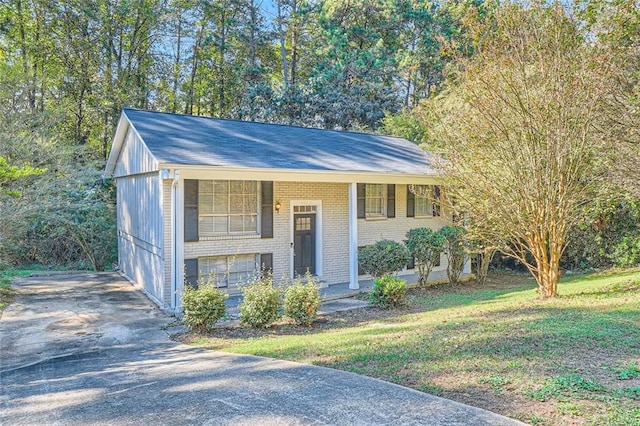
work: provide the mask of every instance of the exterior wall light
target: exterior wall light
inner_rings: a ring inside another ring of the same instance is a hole
[[[276,201],[275,205],[274,207],[276,212],[279,213],[280,210],[282,206],[280,202],[281,201]]]

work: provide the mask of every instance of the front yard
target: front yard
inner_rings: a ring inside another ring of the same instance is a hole
[[[374,308],[335,314],[322,318],[311,328],[298,327],[284,322],[269,331],[255,331],[235,327],[219,329],[207,336],[183,335],[177,338],[198,346],[228,352],[253,354],[320,365],[375,377],[493,411],[533,424],[594,425],[640,425],[640,271],[628,271],[565,279],[560,286],[561,297],[554,300],[538,300],[533,281],[522,275],[494,275],[485,287],[470,283],[452,288],[448,285],[410,291],[408,307],[387,312]]]

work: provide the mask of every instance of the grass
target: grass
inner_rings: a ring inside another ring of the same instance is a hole
[[[640,425],[640,271],[616,271],[615,273],[572,277],[560,283],[561,297],[549,300],[538,299],[533,281],[521,275],[495,276],[486,287],[464,283],[455,287],[443,286],[410,292],[409,307],[390,311],[368,310],[357,321],[335,319],[336,326],[293,331],[286,329],[238,337],[220,332],[205,336],[190,336],[192,344],[221,351],[259,355],[325,366],[375,377],[497,412],[533,424]]]
[[[0,270],[0,318],[5,307],[11,303],[14,299],[14,291],[10,289],[10,284],[13,279],[17,277],[26,276],[30,274],[33,270],[23,269],[19,269],[9,268]]]

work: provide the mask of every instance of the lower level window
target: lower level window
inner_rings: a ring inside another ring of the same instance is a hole
[[[254,277],[258,270],[258,255],[253,254],[249,255],[220,256],[210,257],[203,257],[198,259],[199,282],[213,281],[217,287],[230,287],[235,286],[249,282]]]

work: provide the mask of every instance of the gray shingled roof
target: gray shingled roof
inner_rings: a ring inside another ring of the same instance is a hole
[[[219,119],[128,109],[123,112],[154,156],[162,163],[235,167],[329,171],[348,171],[413,174],[434,174],[426,153],[413,143],[401,138],[361,133],[333,131],[262,123]]]

